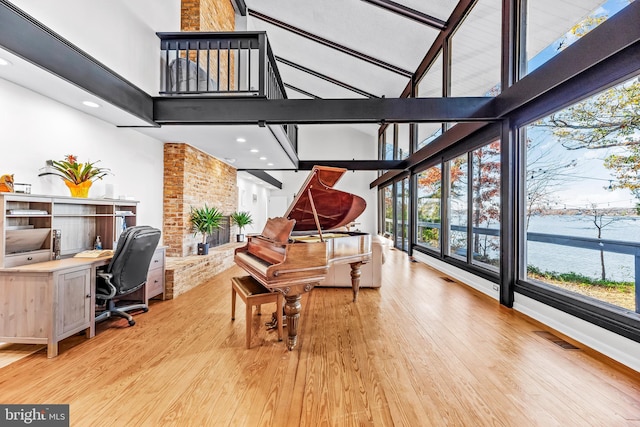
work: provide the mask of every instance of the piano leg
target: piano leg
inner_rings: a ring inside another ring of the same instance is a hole
[[[293,294],[291,295],[285,295],[285,301],[284,311],[287,318],[287,328],[288,332],[287,347],[290,352],[296,346],[298,329],[301,307],[301,294]]]
[[[361,270],[362,262],[355,262],[350,264],[351,268],[351,273],[350,271],[352,285],[353,295],[353,302],[356,302],[359,291],[360,284]]]

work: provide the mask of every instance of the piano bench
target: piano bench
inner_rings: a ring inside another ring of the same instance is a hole
[[[251,276],[232,277],[232,321],[235,320],[236,294],[245,302],[246,308],[246,346],[248,350],[251,346],[252,310],[253,306],[258,306],[257,313],[261,315],[261,304],[276,302],[276,315],[279,341],[283,340],[283,301],[281,295],[277,292],[271,292]]]

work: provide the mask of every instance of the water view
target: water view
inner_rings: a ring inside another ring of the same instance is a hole
[[[527,242],[527,264],[543,271],[563,273],[575,272],[596,279],[600,278],[601,272],[600,251],[590,250],[540,242]],[[532,216],[528,231],[576,237],[597,238],[597,229],[594,224],[592,215],[564,215]],[[602,239],[623,241],[637,243],[640,247],[640,217],[634,216],[618,216],[614,217],[604,217],[605,222],[612,219],[610,224],[602,229]],[[634,256],[629,255],[604,252],[606,275],[608,280],[635,282]]]

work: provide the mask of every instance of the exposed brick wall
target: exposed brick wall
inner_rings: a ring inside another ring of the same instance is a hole
[[[227,31],[232,33],[235,29],[235,12],[232,4],[230,0],[182,0],[181,7],[181,31],[188,31],[213,32],[222,32]],[[231,79],[227,79],[228,74],[227,65],[229,61],[227,57],[227,50],[220,51],[220,90],[227,90],[234,89],[235,85],[235,69],[234,52],[231,53],[231,69],[230,71]],[[209,66],[211,70],[217,70],[217,55],[212,55]],[[206,70],[206,58],[199,61],[202,68]],[[196,55],[193,52],[189,58],[195,62]]]
[[[185,257],[169,257],[166,259],[165,282],[165,299],[172,299],[211,279],[211,278],[234,265],[234,252],[236,248],[244,245],[240,243],[231,243],[231,244],[210,249],[208,255],[196,255]]]
[[[202,207],[205,203],[210,207],[216,207],[225,215],[229,215],[236,210],[238,205],[237,174],[236,169],[217,159],[187,144],[181,143],[164,143],[164,216],[163,223],[164,235],[163,240],[167,248],[167,256],[181,257],[196,253],[197,243],[201,242],[201,236],[193,236],[189,219],[191,207]]]
[[[235,31],[235,12],[230,0],[200,0],[200,31]]]
[[[200,31],[200,0],[181,0],[181,31]]]
[[[196,253],[196,245],[202,240],[200,235],[194,237],[189,219],[191,207],[200,207],[206,204],[221,210],[224,215],[228,215],[236,210],[238,205],[237,177],[236,170],[223,162],[187,144],[181,143],[165,143],[164,148],[164,198],[163,241],[166,246],[167,266],[165,273],[166,297],[170,299],[204,282],[221,271],[233,266],[233,250],[238,244],[232,244],[216,248],[206,256],[190,256]],[[181,31],[235,31],[235,13],[230,0],[182,0],[181,21]],[[225,51],[220,60],[221,64],[220,90],[227,89],[227,65],[229,61]],[[231,80],[234,80],[234,60],[232,55],[231,60]],[[217,68],[217,54],[210,67],[213,71]],[[201,63],[202,68],[206,68],[206,63]],[[195,54],[190,59],[195,61]]]
[[[181,5],[181,31],[235,31],[235,12],[232,4],[230,0],[182,0]]]

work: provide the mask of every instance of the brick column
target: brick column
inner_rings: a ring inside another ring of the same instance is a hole
[[[210,207],[216,207],[225,215],[229,215],[236,210],[238,205],[237,174],[236,169],[217,159],[187,144],[181,143],[164,143],[164,192],[163,241],[167,248],[167,256],[182,257],[196,253],[196,244],[201,241],[201,236],[194,237],[189,219],[191,207],[202,207],[205,203]]]
[[[181,5],[181,31],[220,32],[233,32],[235,29],[235,12],[232,4],[230,0],[182,0]],[[234,89],[235,85],[235,68],[234,53],[231,54],[231,79],[227,88],[227,64],[229,60],[227,57],[227,50],[220,51],[220,90]],[[210,69],[217,70],[217,56],[210,59]],[[200,59],[200,66],[206,70],[206,59]],[[190,58],[194,62],[196,57],[194,52]]]

